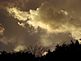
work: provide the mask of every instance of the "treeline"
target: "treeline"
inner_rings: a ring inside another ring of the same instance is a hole
[[[33,61],[52,61],[61,59],[65,60],[64,59],[68,60],[69,58],[69,60],[72,59],[76,59],[78,56],[78,59],[81,59],[79,57],[81,57],[81,43],[80,45],[78,41],[75,42],[77,43],[73,43],[73,42],[69,45],[62,44],[64,45],[60,46],[58,45],[55,47],[57,47],[55,51],[53,52],[47,51],[49,52],[46,56],[38,57],[34,57],[36,56],[28,52],[24,52],[12,53],[8,53],[4,51],[0,53],[0,59],[6,59],[7,60],[8,59],[13,60],[18,59],[16,60],[21,60],[26,61],[24,60]]]

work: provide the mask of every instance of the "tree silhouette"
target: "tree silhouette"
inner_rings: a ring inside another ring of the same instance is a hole
[[[24,52],[20,51],[22,52],[8,53],[4,51],[2,52],[1,53],[0,57],[7,57],[7,59],[11,59],[9,58],[15,59],[15,58],[24,60],[27,59],[25,60],[36,61],[48,61],[59,60],[57,58],[61,59],[59,58],[64,59],[64,58],[71,59],[69,58],[74,59],[76,59],[71,57],[76,57],[80,55],[81,55],[81,46],[77,40],[76,43],[73,43],[73,42],[69,45],[64,44],[61,46],[57,45],[56,47],[57,47],[55,51],[54,52],[50,52],[50,50],[49,50],[47,55],[45,56],[37,57],[31,53],[27,52]]]

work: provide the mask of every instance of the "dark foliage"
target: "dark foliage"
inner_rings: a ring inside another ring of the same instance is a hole
[[[81,58],[81,46],[78,42],[77,40],[76,43],[73,43],[73,42],[69,45],[62,44],[64,45],[60,46],[58,45],[55,47],[57,47],[55,51],[53,52],[48,51],[49,53],[45,56],[39,57],[35,57],[35,55],[30,54],[32,53],[26,52],[22,52],[14,53],[10,53],[4,52],[6,51],[1,52],[0,59],[3,58],[1,59],[5,59],[8,60],[6,59],[12,60],[16,60],[14,59],[19,60],[21,60],[26,61],[24,60],[29,61],[48,61],[61,60],[65,60],[65,61],[69,59],[69,60],[72,59],[77,59],[78,56],[78,60],[80,56]]]

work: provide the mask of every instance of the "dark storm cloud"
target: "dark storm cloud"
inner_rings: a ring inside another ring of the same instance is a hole
[[[0,39],[0,42],[1,42],[1,47],[0,50],[6,50],[7,49],[9,51],[9,50],[13,50],[17,45],[26,45],[27,47],[28,45],[33,45],[33,42],[36,42],[39,37],[38,34],[35,33],[32,34],[32,31],[33,31],[33,27],[32,28],[29,28],[29,26],[27,26],[27,28],[25,29],[18,25],[17,19],[14,19],[12,16],[10,16],[6,10],[3,9],[0,9],[0,24],[2,24],[5,29],[4,31],[4,33]],[[14,44],[16,44],[14,45]],[[10,46],[12,46],[10,47]],[[30,32],[29,32],[30,31]],[[31,34],[32,34],[32,35]],[[35,35],[35,36],[34,36]],[[32,39],[31,38],[32,38]],[[30,43],[31,42],[31,43]],[[5,44],[6,43],[6,44]],[[35,45],[35,44],[34,44]],[[4,48],[3,47],[4,47]],[[3,48],[3,49],[2,49]]]
[[[41,4],[41,3],[45,1],[46,0],[0,0],[0,4],[1,3],[5,6],[14,7],[12,6],[20,8],[21,10],[25,10],[26,11],[32,9],[37,9]]]
[[[25,45],[28,49],[29,47],[32,51],[34,48],[38,48],[39,46],[46,47],[50,47],[47,49],[52,49],[54,48],[55,50],[55,47],[57,44],[62,45],[60,44],[66,43],[66,44],[70,43],[70,40],[74,40],[72,35],[71,32],[62,32],[56,33],[54,32],[50,33],[40,27],[38,27],[37,31],[35,30],[33,26],[31,26],[28,24],[26,24],[26,28],[24,28],[18,25],[18,19],[14,18],[13,16],[9,15],[9,13],[7,12],[5,7],[15,7],[20,8],[21,11],[27,11],[27,13],[30,9],[32,10],[36,10],[38,8],[40,20],[36,20],[36,21],[40,21],[50,25],[54,30],[55,28],[54,28],[56,25],[56,28],[60,27],[62,27],[60,26],[68,22],[70,26],[71,25],[76,26],[76,28],[80,27],[81,26],[80,22],[81,22],[80,16],[81,14],[80,9],[81,11],[81,3],[80,5],[81,0],[0,0],[0,24],[2,24],[5,29],[3,35],[1,39],[0,37],[0,50],[4,50],[9,51],[14,50],[14,48],[15,48],[19,45]],[[37,16],[36,18],[38,18]],[[62,30],[64,30],[63,28]],[[32,46],[32,50],[31,48]]]

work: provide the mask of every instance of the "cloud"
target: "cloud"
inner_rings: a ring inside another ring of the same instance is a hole
[[[37,51],[35,50],[39,51],[38,48],[41,47],[45,49],[46,51],[43,52],[43,53],[47,51],[49,48],[52,51],[54,51],[57,44],[62,45],[64,43],[68,44],[72,43],[69,41],[71,40],[75,41],[75,39],[80,39],[81,33],[81,26],[80,21],[81,23],[81,19],[80,15],[81,15],[80,9],[81,11],[80,4],[80,0],[39,0],[41,1],[37,0],[36,1],[32,0],[18,0],[10,1],[12,0],[7,1],[3,0],[5,1],[0,2],[0,4],[1,2],[3,7],[6,3],[7,4],[6,7],[1,8],[0,11],[0,24],[2,24],[4,28],[5,29],[3,33],[3,37],[0,40],[2,46],[1,49],[1,50],[5,50],[3,49],[2,48],[2,47],[6,48],[4,49],[9,51],[13,50],[14,51],[24,50],[26,49],[31,51],[34,52],[34,50]],[[11,6],[8,5],[11,4]],[[7,47],[4,47],[5,45]],[[15,47],[14,45],[15,43]],[[6,9],[3,9],[4,8]],[[12,47],[9,47],[10,46]]]
[[[27,24],[27,23],[31,25],[36,29],[36,28],[41,27],[43,29],[47,30],[49,32],[70,32],[73,36],[74,37],[78,39],[80,37],[80,33],[81,27],[80,29],[81,24],[79,22],[81,21],[80,18],[76,18],[73,16],[68,13],[70,12],[65,11],[67,10],[61,9],[59,10],[54,12],[54,15],[52,12],[54,11],[53,8],[51,12],[50,13],[50,9],[47,8],[47,10],[45,9],[46,10],[42,9],[41,11],[41,7],[39,8],[36,9],[38,10],[31,10],[28,12],[29,11],[25,12],[27,11],[21,11],[16,8],[15,7],[13,11],[13,8],[8,9],[8,10],[10,14],[14,13],[16,15],[12,15],[20,21],[27,21],[24,23],[19,24],[22,26],[26,26],[24,25]],[[43,11],[45,12],[42,12]],[[77,29],[79,30],[76,30]]]
[[[34,0],[36,1],[32,0],[0,0],[0,3],[5,7],[9,6],[7,7],[14,7],[12,6],[22,9],[20,10],[29,11],[31,9],[35,9],[39,7],[41,4],[42,3],[46,0]]]
[[[72,36],[72,32],[71,34],[67,26],[64,24],[64,27],[63,25],[60,27],[56,28],[50,27],[54,25],[55,24],[51,25],[50,20],[49,23],[45,22],[45,24],[43,20],[45,19],[41,17],[39,12],[40,8],[37,8],[37,10],[30,10],[28,15],[28,13],[28,12],[18,10],[16,7],[14,11],[13,8],[8,8],[8,12],[15,18],[17,18],[19,21],[27,21],[26,22],[22,24],[29,24],[29,25],[34,27],[36,34],[39,35],[39,39],[38,40],[41,46],[46,47],[54,46],[52,47],[54,47],[58,44],[62,44],[66,42],[69,43],[70,40],[74,40]],[[27,15],[27,17],[25,17],[27,19],[24,20],[24,18],[22,20],[19,18],[18,18],[19,16],[23,17],[23,15],[21,15],[24,14],[25,15]],[[62,10],[61,12],[65,15],[69,15],[68,14],[67,12]],[[18,16],[15,11],[15,10],[17,10]],[[11,14],[13,13],[16,15]],[[19,14],[21,11],[21,14]],[[62,37],[66,36],[65,37],[65,38]],[[30,20],[27,20],[28,19]]]

